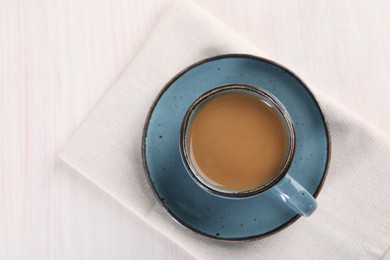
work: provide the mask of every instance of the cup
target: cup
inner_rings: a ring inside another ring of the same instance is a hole
[[[232,84],[220,86],[202,95],[194,101],[185,114],[182,124],[180,138],[180,150],[183,161],[188,173],[197,184],[206,191],[216,196],[228,198],[244,198],[254,196],[264,192],[269,189],[274,196],[281,200],[282,203],[293,210],[298,214],[302,216],[309,216],[317,209],[317,203],[313,196],[292,177],[288,173],[294,155],[295,147],[295,136],[293,123],[290,116],[284,106],[272,95],[266,91],[260,88],[243,84]],[[189,136],[189,130],[194,117],[202,106],[208,101],[214,98],[229,93],[244,93],[257,98],[272,108],[280,118],[286,132],[286,142],[287,148],[282,160],[279,168],[275,171],[270,179],[260,185],[244,189],[230,189],[219,186],[207,179],[201,173],[201,169],[192,160],[190,155]]]

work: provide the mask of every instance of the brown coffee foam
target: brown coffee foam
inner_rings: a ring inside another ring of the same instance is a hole
[[[188,134],[188,142],[190,159],[200,175],[214,186],[229,190],[246,190],[261,186],[277,174],[284,160],[287,150],[288,140],[286,127],[280,114],[266,102],[252,95],[244,93],[224,93],[209,99],[197,110],[190,124]]]

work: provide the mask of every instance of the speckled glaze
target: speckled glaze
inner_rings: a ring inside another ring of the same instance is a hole
[[[147,176],[158,199],[170,215],[177,221],[186,227],[200,234],[217,239],[231,241],[241,241],[264,237],[281,230],[296,220],[299,216],[274,195],[271,189],[254,196],[238,199],[218,197],[207,192],[195,183],[188,173],[181,159],[180,150],[180,130],[183,119],[187,110],[194,101],[204,93],[218,86],[232,84],[245,84],[255,86],[260,86],[278,99],[284,106],[288,112],[294,124],[296,141],[295,153],[290,167],[287,173],[298,182],[311,194],[316,197],[322,187],[326,174],[330,157],[330,141],[327,126],[322,112],[315,98],[302,81],[290,71],[272,61],[250,55],[238,54],[229,54],[210,58],[194,64],[180,73],[167,84],[157,98],[151,109],[146,121],[143,139],[143,159]]]

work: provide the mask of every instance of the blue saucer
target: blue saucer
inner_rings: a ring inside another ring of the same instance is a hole
[[[273,196],[269,190],[250,198],[234,199],[217,197],[208,193],[197,185],[190,177],[181,159],[179,148],[181,124],[188,107],[203,93],[221,85],[240,83],[261,87],[271,93],[285,106],[293,121],[296,133],[296,151],[288,173],[311,193],[316,198],[323,184],[328,166],[330,154],[330,143],[328,131],[324,116],[315,98],[302,81],[290,71],[272,61],[248,55],[234,54],[213,57],[194,64],[179,74],[168,83],[157,98],[150,111],[146,121],[143,139],[143,158],[146,172],[155,193],[163,206],[173,218],[186,227],[200,234],[217,239],[238,241],[263,237],[281,230],[296,220],[299,216]]]

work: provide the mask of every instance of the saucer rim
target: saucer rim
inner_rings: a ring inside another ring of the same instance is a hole
[[[152,189],[155,197],[156,197],[158,202],[162,207],[174,221],[183,227],[204,237],[210,238],[214,240],[225,242],[241,242],[254,241],[265,238],[281,231],[288,227],[299,219],[301,216],[297,214],[285,223],[270,231],[257,235],[238,238],[226,238],[213,236],[196,229],[185,223],[171,212],[161,200],[152,182],[146,161],[146,142],[147,132],[152,114],[157,104],[164,93],[178,78],[193,68],[205,63],[216,60],[228,58],[246,58],[261,61],[278,67],[293,77],[303,86],[306,91],[312,98],[320,113],[321,118],[324,125],[327,144],[327,159],[324,172],[321,181],[313,195],[316,199],[322,189],[328,174],[331,156],[331,138],[328,121],[316,97],[309,88],[306,83],[293,72],[285,66],[278,63],[270,59],[250,54],[242,53],[231,53],[227,54],[217,55],[202,59],[184,68],[169,80],[159,92],[153,102],[146,117],[143,128],[141,147],[142,151],[142,161],[145,175],[146,175],[149,185]]]

